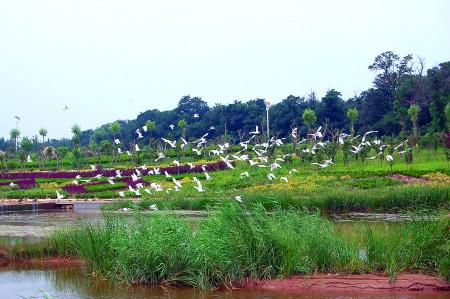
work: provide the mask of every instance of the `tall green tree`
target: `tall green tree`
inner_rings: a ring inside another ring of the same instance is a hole
[[[110,126],[110,130],[113,136],[113,139],[111,148],[111,152],[112,162],[114,166],[115,166],[117,154],[117,147],[115,143],[115,139],[117,138],[117,134],[120,132],[121,128],[120,123],[116,122],[113,122]]]
[[[316,114],[313,110],[308,108],[303,111],[302,116],[303,121],[307,126],[307,133],[310,133],[311,127],[311,125],[315,123],[317,119]]]
[[[349,108],[346,113],[347,117],[350,121],[351,126],[350,127],[351,134],[353,137],[354,133],[355,135],[354,124],[358,118],[358,112],[357,108]]]
[[[444,111],[447,124],[447,130],[450,131],[450,102],[445,106],[445,110]]]
[[[75,145],[75,146],[72,152],[74,158],[76,163],[77,170],[81,169],[80,168],[82,156],[81,143],[81,135],[82,133],[81,128],[78,124],[74,124],[71,129],[72,135],[73,135],[72,139]]]
[[[417,141],[417,122],[419,114],[421,110],[421,109],[418,105],[414,104],[412,104],[407,111],[413,125],[413,145],[416,145]]]
[[[14,128],[10,130],[10,137],[12,141],[13,139],[15,146],[15,150],[17,153],[18,147],[18,140],[20,136],[21,133],[19,129],[18,128]]]
[[[39,130],[39,134],[42,138],[42,142],[44,145],[45,141],[45,137],[46,137],[48,133],[47,129],[43,128],[40,128]]]

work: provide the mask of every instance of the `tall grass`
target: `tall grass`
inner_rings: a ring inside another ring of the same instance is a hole
[[[181,217],[164,213],[153,215],[136,213],[132,219],[117,215],[106,215],[104,227],[88,224],[54,233],[50,240],[54,250],[62,255],[77,256],[86,260],[98,276],[125,282],[153,284],[162,283],[187,285],[202,289],[208,289],[219,285],[231,286],[248,278],[265,278],[284,277],[298,273],[330,272],[359,273],[385,270],[393,279],[398,272],[409,271],[421,271],[440,274],[449,280],[449,220],[447,216],[435,221],[410,223],[397,226],[395,230],[385,232],[363,229],[359,238],[349,238],[335,230],[333,223],[316,212],[294,209],[286,210],[276,209],[270,214],[260,204],[248,209],[228,201],[215,210],[194,229]]]

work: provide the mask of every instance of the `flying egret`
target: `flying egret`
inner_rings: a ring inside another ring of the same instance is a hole
[[[267,173],[267,178],[272,181],[272,180],[276,178],[276,177],[273,173],[269,173],[268,175]]]
[[[207,181],[212,180],[212,178],[206,171],[204,172],[206,179],[207,180],[209,180]]]
[[[166,143],[169,144],[172,148],[176,148],[176,140],[172,141],[169,140],[164,138],[160,138]]]
[[[205,192],[205,191],[200,181],[197,181],[197,186],[194,186],[195,189],[199,192]]]
[[[58,190],[57,192],[56,190],[57,200],[60,200],[64,198],[64,195],[60,194]]]
[[[196,113],[192,116],[195,118],[199,118],[199,114]]]
[[[154,160],[157,161],[158,161],[158,160],[166,158],[167,157],[163,154],[165,153],[160,152],[158,155],[158,157]]]
[[[169,127],[172,131],[173,130],[175,126],[174,124],[170,124]]]
[[[179,182],[176,178],[172,178],[173,182],[178,188],[182,188],[182,186],[180,182],[180,180]]]
[[[120,144],[120,140],[118,139],[114,139],[114,141],[116,145]]]
[[[248,133],[251,135],[256,135],[260,134],[259,128],[260,127],[256,126],[255,131],[252,131]]]
[[[235,196],[234,199],[239,202],[242,203],[243,201],[242,200],[242,196],[238,195],[239,196]]]

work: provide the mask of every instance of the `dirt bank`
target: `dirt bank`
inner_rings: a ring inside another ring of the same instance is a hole
[[[398,275],[396,281],[391,283],[389,278],[381,274],[361,274],[355,275],[333,274],[316,274],[309,276],[295,276],[284,279],[280,279],[257,281],[249,281],[244,287],[266,290],[283,291],[291,293],[306,291],[331,291],[354,292],[391,292],[404,291],[441,292],[450,292],[450,284],[437,277],[420,274],[402,274]]]
[[[8,250],[4,248],[0,248],[0,267],[6,267],[14,265],[23,266],[73,266],[84,265],[85,261],[81,259],[77,258],[52,257],[38,258],[12,258]]]

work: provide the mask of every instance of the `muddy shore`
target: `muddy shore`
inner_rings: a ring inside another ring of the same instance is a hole
[[[440,278],[430,275],[407,273],[399,274],[396,278],[395,282],[391,282],[390,278],[380,273],[374,274],[328,274],[298,275],[287,278],[267,280],[249,280],[239,286],[240,288],[266,290],[277,291],[289,293],[300,293],[306,291],[312,291],[325,292],[329,291],[375,293],[382,292],[405,292],[444,293],[448,292],[450,296],[450,283],[445,281]],[[76,266],[82,266],[86,263],[82,259],[74,258],[70,258],[52,257],[40,259],[12,259],[6,250],[0,249],[0,267],[21,266],[49,266],[53,267]]]

